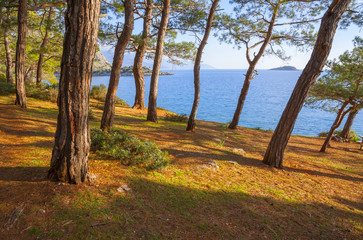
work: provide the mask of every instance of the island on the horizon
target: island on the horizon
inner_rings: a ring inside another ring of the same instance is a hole
[[[97,52],[94,60],[93,75],[94,76],[107,76],[111,75],[111,68],[112,66],[107,60],[101,52]],[[130,66],[126,67],[122,67],[121,72],[121,76],[133,76],[133,66]],[[151,76],[152,72],[152,70],[151,69],[147,67],[143,67],[143,72],[145,76]],[[173,75],[173,73],[160,71],[159,75]]]
[[[275,70],[290,71],[294,71],[298,70],[296,67],[292,66],[281,66],[283,67],[273,68],[268,70]]]

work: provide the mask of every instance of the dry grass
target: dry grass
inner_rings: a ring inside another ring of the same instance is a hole
[[[298,136],[292,137],[285,155],[285,170],[277,170],[264,165],[261,161],[272,132],[240,128],[234,131],[226,129],[219,123],[198,121],[197,131],[193,133],[185,132],[185,123],[171,122],[161,120],[157,123],[145,122],[146,111],[127,108],[117,108],[116,126],[142,138],[152,139],[164,150],[169,151],[172,164],[162,171],[146,171],[138,168],[122,166],[118,161],[100,159],[92,153],[90,157],[90,170],[99,176],[94,186],[59,184],[50,182],[45,178],[53,146],[57,109],[55,104],[29,98],[29,107],[26,111],[13,106],[13,97],[0,97],[0,239],[216,239],[361,239],[363,235],[363,204],[362,200],[363,162],[362,152],[357,144],[333,143],[326,153],[318,152],[324,139]],[[26,208],[14,226],[8,230],[3,229],[13,210],[23,203]],[[101,112],[97,107],[93,107],[95,118],[90,125],[98,128]],[[119,193],[116,189],[123,184],[127,184],[133,192]],[[216,161],[220,168],[211,170],[205,163],[212,160]],[[160,109],[159,116],[164,116],[168,113]]]

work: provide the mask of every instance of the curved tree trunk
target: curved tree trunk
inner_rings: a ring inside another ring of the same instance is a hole
[[[43,40],[40,47],[40,52],[38,61],[37,65],[37,69],[36,84],[39,88],[42,80],[42,68],[44,60],[44,50],[46,46],[48,39],[49,32],[49,28],[47,25]],[[48,15],[48,21],[52,20],[51,19],[52,13],[52,8],[50,8]]]
[[[349,113],[347,120],[341,133],[340,136],[341,137],[345,139],[348,139],[349,137],[350,132],[351,128],[351,127],[358,112],[358,111],[359,110],[355,109],[350,112]]]
[[[254,75],[256,65],[262,56],[265,51],[266,48],[270,42],[272,37],[272,34],[275,23],[278,13],[280,5],[277,5],[275,9],[271,18],[268,30],[264,41],[259,50],[257,54],[253,59],[251,62],[249,59],[249,49],[246,49],[246,51],[247,59],[249,63],[249,67],[245,77],[244,83],[239,97],[237,106],[232,120],[228,127],[230,129],[236,129],[239,122],[240,117],[246,97],[249,89],[250,83],[256,75]]]
[[[283,155],[298,115],[302,107],[310,89],[320,74],[331,49],[334,35],[340,19],[352,0],[334,0],[325,14],[322,19],[316,43],[310,59],[299,78],[287,105],[276,128],[269,144],[263,160],[263,163],[279,168],[283,168]]]
[[[168,22],[170,6],[170,0],[163,0],[163,7],[161,20],[159,28],[158,37],[155,56],[154,61],[152,73],[150,85],[150,89],[148,107],[147,121],[157,122],[157,109],[156,105],[157,101],[157,95],[158,81],[161,63],[163,54],[164,42],[165,35]]]
[[[249,87],[251,82],[254,77],[253,73],[254,73],[255,68],[256,64],[252,64],[254,65],[250,65],[247,71],[242,89],[239,97],[237,106],[232,120],[228,127],[230,129],[236,129],[239,122],[240,117],[243,107],[246,97],[248,93]]]
[[[67,11],[65,15],[65,34],[63,46],[63,53],[61,65],[61,72],[59,82],[59,90],[58,101],[59,111],[55,139],[50,168],[48,172],[48,179],[55,181],[59,181],[77,184],[88,180],[88,158],[90,146],[90,133],[88,120],[89,100],[89,96],[93,66],[93,61],[95,56],[99,24],[99,19],[101,0],[67,0]]]
[[[26,99],[25,82],[25,74],[24,70],[25,62],[26,40],[27,36],[27,0],[19,0],[18,17],[18,36],[16,50],[15,78],[16,86],[16,99],[15,104],[23,108],[27,107]]]
[[[325,152],[325,151],[329,144],[333,135],[335,130],[339,127],[346,114],[352,110],[352,108],[350,108],[346,111],[344,111],[346,107],[349,103],[349,101],[345,102],[344,102],[342,106],[339,111],[338,110],[337,116],[329,132],[328,133],[326,138],[320,150],[320,152]]]
[[[116,94],[118,87],[124,54],[127,45],[131,36],[133,28],[134,22],[134,0],[125,1],[125,23],[121,34],[118,39],[115,50],[114,55],[111,72],[110,80],[106,97],[103,114],[101,122],[101,129],[107,131],[113,127],[113,124],[115,112],[115,100]]]
[[[6,75],[7,83],[12,84],[14,83],[13,78],[13,63],[11,53],[9,35],[9,27],[6,23],[5,25],[4,32],[4,42],[6,58]],[[7,10],[7,19],[8,21],[10,17],[9,8]]]
[[[145,103],[145,83],[143,71],[142,67],[143,63],[144,56],[146,52],[149,40],[151,22],[153,7],[153,0],[147,0],[146,5],[145,14],[143,24],[143,30],[141,42],[136,51],[134,62],[133,71],[135,82],[136,91],[135,98],[135,102],[132,108],[141,109],[145,108],[144,101]]]
[[[189,117],[188,124],[186,130],[189,131],[194,131],[195,129],[195,120],[197,113],[199,103],[200,95],[200,66],[203,50],[208,40],[212,26],[212,24],[215,12],[218,5],[219,0],[214,0],[211,7],[207,21],[207,23],[204,35],[198,49],[194,65],[194,100],[191,112]]]

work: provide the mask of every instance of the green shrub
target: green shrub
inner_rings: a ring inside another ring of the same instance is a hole
[[[100,100],[98,101],[104,102],[106,98],[107,92],[107,87],[103,84],[98,85],[92,86],[92,88],[90,92],[90,97],[93,99]],[[123,100],[116,96],[115,103],[118,105],[125,106],[129,107],[129,105]],[[102,109],[100,110],[103,110],[103,106],[102,104]]]
[[[185,114],[180,115],[176,114],[167,114],[163,119],[166,121],[178,122],[182,122],[184,123],[188,122],[188,116]]]
[[[348,136],[348,139],[352,141],[360,141],[360,139],[355,131],[351,130]],[[329,131],[325,131],[320,133],[319,133],[318,137],[326,137]],[[334,131],[334,135],[336,135],[340,136],[342,131],[342,129],[339,129]]]
[[[118,105],[128,107],[130,106],[122,99],[116,96],[115,103]]]
[[[104,102],[106,98],[107,92],[107,87],[103,84],[101,84],[97,86],[92,86],[92,88],[90,92],[90,97],[97,100],[102,101]]]
[[[34,85],[26,85],[26,96],[28,97],[55,102],[57,101],[58,91],[57,87],[55,84],[54,86],[50,85],[43,85],[40,88]]]
[[[113,129],[108,132],[97,129],[91,129],[91,150],[102,156],[107,157],[111,159],[116,159],[120,160],[122,164],[127,165],[134,165],[142,167],[148,170],[158,169],[165,166],[169,165],[168,153],[160,150],[158,146],[154,143],[148,140],[142,140],[134,136],[128,134],[119,129]]]
[[[9,84],[5,81],[4,83],[4,81],[0,81],[0,96],[8,96],[6,95],[14,94],[15,92],[15,86],[13,84]]]

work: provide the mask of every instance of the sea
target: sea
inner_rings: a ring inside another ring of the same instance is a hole
[[[258,70],[258,74],[252,81],[250,87],[239,122],[239,126],[269,130],[274,130],[287,103],[290,97],[294,87],[302,71],[300,70],[293,71],[279,70]],[[237,105],[237,101],[242,87],[246,70],[231,70],[209,69],[200,71],[201,80],[200,84],[201,86],[200,101],[197,115],[197,119],[225,123],[231,122]],[[158,89],[157,106],[179,114],[185,114],[189,115],[192,107],[194,96],[193,70],[170,70],[175,75],[160,75],[159,80]],[[314,109],[304,106],[301,111],[295,124],[293,134],[297,135],[312,136],[316,136],[320,133],[329,130],[336,117],[335,113],[328,112],[318,109]],[[124,100],[132,107],[135,95],[135,85],[133,76],[122,76],[120,79],[117,96]],[[359,112],[351,129],[358,133],[358,135],[363,135],[363,112]],[[95,76],[92,80],[92,85],[97,85],[104,84],[108,87],[109,76]],[[150,76],[145,77],[146,86],[145,107],[148,103],[148,96],[150,84]],[[345,119],[340,128],[344,126]]]

